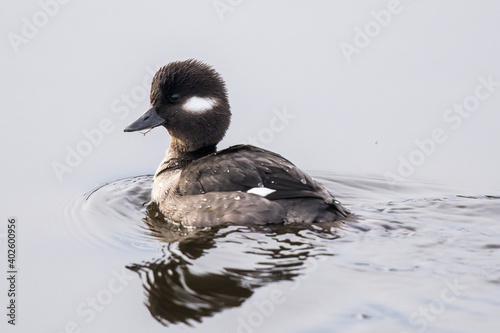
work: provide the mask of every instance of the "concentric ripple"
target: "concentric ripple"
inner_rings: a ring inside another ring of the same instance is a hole
[[[109,247],[117,249],[153,249],[159,246],[142,220],[146,214],[146,207],[150,200],[150,195],[154,176],[146,175],[116,181],[104,184],[92,190],[71,202],[64,210],[67,224],[64,229],[76,240],[88,246],[96,248],[104,248]]]
[[[412,325],[399,309],[400,305],[389,303],[385,294],[370,293],[374,298],[368,303],[364,294],[355,292],[355,285],[372,285],[373,289],[391,291],[391,284],[400,285],[410,303],[421,298],[414,286],[424,280],[453,280],[460,276],[460,283],[471,287],[481,285],[484,290],[470,299],[470,306],[457,310],[457,316],[468,316],[479,301],[485,309],[484,316],[496,313],[494,291],[500,282],[500,265],[498,259],[500,232],[496,218],[500,213],[499,196],[458,194],[458,190],[425,183],[406,183],[393,188],[378,178],[340,177],[316,172],[313,177],[324,184],[354,215],[342,223],[305,225],[241,226],[232,225],[201,229],[187,229],[164,220],[150,197],[153,178],[149,175],[110,182],[88,192],[65,207],[66,223],[62,228],[74,239],[90,248],[116,250],[121,254],[145,259],[128,264],[127,268],[141,277],[146,297],[145,304],[154,319],[164,325],[186,324],[193,325],[227,309],[242,306],[259,288],[282,281],[294,281],[307,274],[315,281],[316,294],[308,301],[325,302],[324,309],[329,309],[334,300],[321,298],[322,291],[335,291],[338,300],[359,297],[360,307],[349,309],[350,313],[336,315],[355,320],[395,319],[402,328],[412,330]],[[322,273],[315,272],[319,266],[332,268]]]

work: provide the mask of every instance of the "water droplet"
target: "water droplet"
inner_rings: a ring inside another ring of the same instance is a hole
[[[256,185],[259,187],[263,187],[264,186],[262,182],[260,182]]]
[[[205,198],[201,199],[206,202],[208,200]]]
[[[240,196],[236,196],[235,199],[236,200],[240,200]]]
[[[302,178],[300,181],[302,182],[300,183],[306,184],[307,184],[307,183],[306,179]]]

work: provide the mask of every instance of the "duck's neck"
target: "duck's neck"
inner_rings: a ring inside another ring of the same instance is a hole
[[[180,169],[186,166],[195,160],[202,157],[216,152],[216,145],[212,145],[203,147],[199,149],[193,151],[189,151],[176,149],[176,147],[171,145],[167,151],[166,155],[164,159],[156,171],[155,176],[156,177],[163,173],[168,171],[172,171]]]
[[[172,143],[167,151],[165,160],[193,160],[216,152],[216,145],[205,146],[201,148],[193,150],[179,149],[179,146],[175,145]]]

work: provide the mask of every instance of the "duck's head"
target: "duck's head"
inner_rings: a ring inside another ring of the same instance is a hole
[[[190,59],[185,61],[172,62],[158,70],[153,79],[151,89],[150,98],[151,108],[138,119],[125,128],[124,132],[131,132],[149,129],[159,126],[164,126],[168,131],[171,137],[171,148],[181,152],[191,152],[209,146],[215,145],[222,140],[229,125],[231,116],[225,84],[222,78],[213,68],[202,62]]]

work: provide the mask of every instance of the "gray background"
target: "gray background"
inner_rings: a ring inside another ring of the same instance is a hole
[[[442,118],[447,109],[475,93],[479,75],[500,81],[499,1],[401,0],[401,11],[348,63],[341,50],[341,42],[353,44],[356,26],[362,29],[373,20],[372,11],[387,10],[388,1],[242,1],[232,0],[232,9],[219,16],[212,1],[68,1],[16,53],[8,37],[21,32],[24,24],[42,11],[38,1],[0,1],[0,95],[1,121],[0,212],[2,221],[13,215],[19,218],[20,307],[19,318],[22,331],[62,332],[66,322],[83,319],[74,313],[79,304],[106,286],[115,268],[144,259],[141,255],[78,245],[78,240],[94,232],[96,237],[117,236],[113,224],[92,228],[77,218],[95,213],[83,206],[75,208],[72,202],[102,182],[154,172],[170,142],[166,131],[157,128],[144,137],[137,133],[123,133],[122,129],[148,109],[149,101],[145,95],[123,114],[114,112],[122,97],[141,90],[143,78],[152,79],[147,68],[155,69],[171,61],[195,58],[211,63],[227,81],[233,113],[232,125],[220,148],[247,141],[270,127],[277,110],[285,110],[295,116],[281,131],[276,131],[264,146],[285,156],[307,171],[326,171],[353,177],[373,176],[383,178],[386,172],[397,173],[400,157],[406,158],[416,151],[415,141],[430,137],[434,128],[440,128],[449,136],[406,180],[428,180],[434,183],[456,184],[462,190],[450,194],[497,194],[500,189],[499,126],[500,89],[480,104],[478,109],[454,131]],[[144,291],[137,280],[90,326],[122,330],[165,330],[153,321],[140,300]],[[66,163],[67,151],[87,142],[84,132],[94,130],[106,118],[113,128],[60,181],[53,169],[54,163]],[[323,313],[304,313],[294,321],[284,307],[282,317],[274,316],[273,326],[288,331],[299,323],[324,322]],[[208,322],[205,331],[223,330],[236,323],[225,319],[239,312],[235,310]],[[330,284],[333,267],[326,266],[317,274]],[[310,296],[304,288],[292,305],[308,303]],[[366,292],[375,285],[364,282],[358,297],[366,301]],[[5,255],[5,227],[0,230],[0,247]],[[364,248],[352,243],[353,259]],[[347,282],[352,276],[339,274],[336,278]],[[6,291],[6,279],[1,279],[0,290]],[[401,307],[411,310],[416,301]],[[394,193],[407,200],[409,194]],[[327,300],[345,303],[345,299]]]
[[[408,178],[463,185],[480,192],[499,190],[500,159],[498,155],[500,91],[495,91],[456,131],[443,121],[444,111],[473,93],[479,77],[491,75],[500,82],[499,3],[492,1],[400,1],[401,11],[348,63],[340,48],[342,42],[353,44],[356,27],[362,28],[373,19],[370,12],[387,9],[387,1],[233,1],[232,9],[219,16],[212,1],[154,1],[88,2],[75,0],[60,6],[59,11],[16,53],[8,39],[9,32],[20,34],[25,16],[28,20],[41,9],[37,1],[3,1],[0,44],[2,56],[0,82],[2,118],[2,190],[15,191],[19,196],[3,198],[17,200],[28,191],[44,192],[64,188],[73,193],[87,190],[100,183],[118,178],[153,172],[164,155],[169,139],[166,131],[157,129],[146,135],[122,133],[122,129],[148,108],[149,98],[143,98],[123,119],[111,110],[113,102],[139,86],[149,67],[155,69],[173,60],[196,58],[212,64],[227,81],[233,113],[232,125],[220,148],[246,141],[269,126],[275,108],[288,111],[296,117],[263,146],[284,155],[306,170],[321,170],[356,176],[368,175],[383,177],[386,172],[397,172],[400,156],[407,158],[416,148],[414,140],[428,138],[436,127],[443,128],[449,137]],[[53,170],[53,161],[64,163],[68,146],[74,148],[85,138],[82,131],[98,127],[102,118],[110,118],[114,128],[60,183]]]

